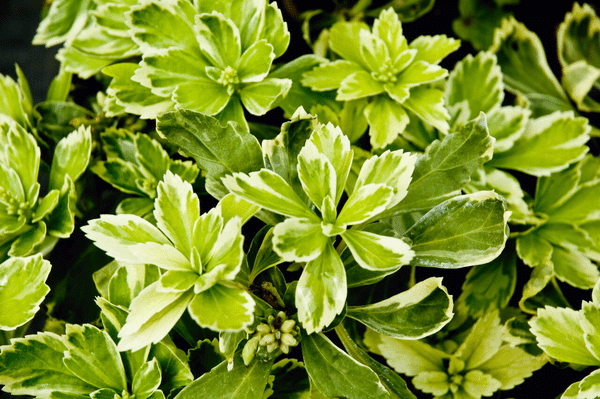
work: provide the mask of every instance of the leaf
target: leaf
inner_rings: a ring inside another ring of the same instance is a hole
[[[310,385],[309,378],[303,363],[291,358],[285,358],[272,365],[271,374],[274,378],[272,386],[272,394],[267,398],[280,399],[309,399]]]
[[[337,218],[336,224],[341,225],[350,225],[363,223],[384,211],[389,205],[394,195],[394,189],[383,184],[368,184],[356,187],[344,205]]]
[[[353,257],[362,268],[373,271],[390,271],[399,269],[402,266],[410,263],[414,256],[414,253],[409,244],[398,238],[375,234],[370,232],[355,230],[347,230],[342,234],[342,238],[352,253]]]
[[[303,190],[308,196],[314,205],[323,213],[323,201],[325,197],[336,198],[337,182],[336,172],[333,165],[325,155],[321,153],[311,140],[308,140],[298,155],[298,177],[302,185]]]
[[[354,318],[373,330],[391,337],[402,339],[419,339],[437,332],[449,322],[453,315],[452,311],[453,305],[445,287],[441,286],[441,279],[432,277],[415,285],[408,290],[380,302],[362,306],[349,306],[347,312],[348,317]]]
[[[364,112],[370,127],[369,133],[371,137],[371,144],[375,149],[383,148],[395,140],[397,136],[403,132],[409,122],[408,115],[403,107],[395,101],[386,96],[376,96],[366,107]]]
[[[359,65],[354,62],[345,60],[338,60],[331,62],[317,64],[313,69],[303,73],[301,83],[305,86],[309,87],[314,91],[320,92],[324,91],[337,90],[347,78],[354,74],[365,70]]]
[[[130,311],[125,324],[119,333],[120,340],[118,346],[118,351],[138,350],[150,344],[158,342],[164,338],[174,326],[186,309],[193,296],[193,291],[179,292],[163,292],[159,290],[159,282],[155,282],[144,289],[133,300],[130,307]]]
[[[277,174],[267,169],[262,170],[245,175],[241,173],[236,173],[232,176],[226,176],[223,180],[223,184],[233,193],[247,201],[277,213],[293,217],[318,221],[317,217],[310,209],[296,194],[283,178]]]
[[[303,327],[308,333],[319,332],[329,325],[344,308],[347,292],[345,271],[342,263],[332,244],[328,243],[318,257],[307,263],[300,277],[295,293],[295,301],[298,312],[298,318]]]
[[[228,362],[224,361],[207,373],[189,384],[175,396],[176,399],[209,398],[252,399],[262,399],[272,365],[272,361],[268,362],[256,361],[252,362],[248,367],[245,366],[239,354],[234,360],[232,369],[228,371]]]
[[[66,367],[75,375],[89,384],[98,388],[109,388],[119,392],[127,391],[127,383],[124,367],[120,356],[114,343],[107,333],[91,325],[87,324],[82,326],[76,325],[68,325],[66,329],[66,335],[65,339],[67,347],[63,361]]]
[[[162,232],[144,219],[133,215],[101,215],[100,219],[92,219],[88,225],[81,227],[87,237],[93,241],[97,247],[105,251],[110,256],[119,261],[136,264],[143,263],[153,264],[168,270],[191,270],[190,261],[181,252],[176,249]]]
[[[572,11],[566,14],[565,19],[560,25],[557,32],[558,52],[559,60],[563,69],[563,85],[580,110],[584,111],[599,112],[600,105],[590,94],[600,77],[600,63],[591,54],[600,50],[596,39],[599,33],[598,23],[599,19],[593,8],[586,4],[581,5],[574,3]]]
[[[493,311],[478,319],[469,332],[467,336],[455,353],[458,358],[465,362],[465,369],[475,369],[495,355],[501,347],[503,342],[503,336],[506,332],[506,328],[501,323],[498,311]]]
[[[578,224],[600,219],[600,216],[597,208],[597,204],[594,200],[600,188],[600,180],[596,180],[580,186],[573,194],[567,196],[566,200],[556,209],[547,210],[550,219],[554,222],[561,222],[569,224]]]
[[[588,151],[588,147],[584,144],[589,140],[589,128],[587,124],[587,119],[574,116],[573,112],[555,113],[535,119],[529,121],[524,135],[516,141],[512,148],[495,156],[488,164],[495,167],[512,169],[517,170],[537,176],[542,176],[565,169],[568,165],[582,159]]]
[[[505,308],[514,293],[517,279],[517,274],[516,253],[513,246],[511,245],[506,247],[500,256],[486,264],[472,268],[467,275],[466,279],[462,286],[462,291],[456,303],[458,311],[474,317],[479,317],[494,310]]]
[[[411,240],[411,247],[415,254],[411,264],[431,267],[454,268],[469,266],[487,263],[497,257],[503,249],[508,235],[507,219],[509,215],[506,211],[502,199],[494,192],[486,191],[460,196],[448,200],[432,209],[405,233],[406,237]]]
[[[258,82],[249,84],[245,86],[240,90],[239,94],[242,102],[246,108],[251,114],[259,116],[263,115],[275,107],[277,103],[280,99],[285,97],[290,89],[292,83],[290,79],[284,79],[268,78]]]
[[[144,363],[134,376],[132,384],[132,392],[137,396],[135,397],[145,398],[149,397],[153,392],[157,390],[161,382],[161,371],[157,359],[154,358],[148,362]]]
[[[464,59],[457,63],[450,75],[446,84],[444,95],[447,106],[452,111],[454,107],[460,105],[465,101],[468,105],[468,113],[461,114],[460,119],[456,121],[458,115],[454,114],[453,118],[455,122],[462,123],[477,117],[482,111],[487,114],[496,109],[500,106],[504,98],[504,87],[500,68],[497,64],[495,54],[486,52],[480,52],[474,57],[469,54]],[[489,126],[495,126],[490,123]]]
[[[157,189],[157,195],[154,215],[160,228],[183,254],[186,258],[190,258],[191,252],[194,225],[199,217],[200,209],[199,200],[192,187],[188,182],[185,182],[178,176],[168,171],[164,176],[164,180],[159,183]]]
[[[254,319],[253,313],[254,313],[255,302],[248,292],[238,288],[228,287],[222,284],[217,284],[212,287],[195,295],[188,305],[188,309],[191,316],[201,327],[205,327],[217,331],[229,331],[240,330],[252,323]]]
[[[158,118],[157,128],[159,132],[181,148],[184,153],[194,158],[200,167],[207,172],[209,176],[218,179],[227,174],[235,172],[249,172],[257,170],[263,167],[262,153],[257,140],[254,136],[229,124],[222,126],[216,119],[191,110],[181,110],[164,114]]]
[[[342,397],[350,399],[361,399],[390,398],[389,394],[385,389],[378,377],[371,369],[355,360],[342,351],[325,336],[321,334],[303,334],[302,341],[302,354],[307,371],[316,388],[327,397]]]
[[[364,70],[360,70],[351,74],[342,80],[340,83],[336,98],[337,101],[348,101],[375,96],[384,92],[384,87],[383,83],[373,78],[370,72]]]
[[[3,391],[16,395],[28,395],[40,397],[49,397],[52,392],[60,392],[73,395],[86,395],[95,390],[95,388],[74,375],[63,363],[63,352],[67,350],[65,338],[50,332],[45,332],[34,335],[29,335],[24,338],[14,338],[10,346],[3,346],[0,355],[0,384],[4,384]]]
[[[439,35],[431,36],[421,35],[411,42],[409,46],[412,49],[416,49],[417,53],[413,62],[420,61],[424,61],[431,64],[437,64],[444,58],[451,53],[457,50],[460,46],[460,41],[451,37],[447,37],[446,35]]]
[[[70,42],[79,32],[84,26],[88,18],[88,14],[94,3],[89,0],[80,1],[74,0],[59,0],[52,3],[47,16],[42,20],[31,43],[35,45],[45,44],[47,48],[63,42]]]
[[[503,20],[500,28],[495,31],[493,43],[489,50],[496,55],[503,74],[506,87],[514,93],[523,95],[530,101],[534,116],[544,115],[558,110],[563,111],[572,109],[567,97],[548,65],[542,43],[536,35],[512,17]]]
[[[37,312],[41,303],[50,289],[45,283],[51,269],[51,264],[40,255],[36,255],[28,258],[18,258],[12,257],[0,264],[0,330],[13,330],[31,320]]]
[[[600,366],[600,360],[596,359],[587,348],[584,339],[584,332],[580,325],[580,315],[577,311],[567,308],[557,308],[546,306],[547,307],[538,309],[538,316],[530,321],[531,331],[536,337],[539,347],[543,349],[548,355],[560,361],[574,363],[584,365],[589,365]]]
[[[600,395],[600,385],[599,370],[595,370],[579,382],[579,391],[577,397],[590,398],[594,398]]]
[[[272,247],[277,255],[284,261],[293,262],[307,262],[313,260],[321,254],[322,254],[329,240],[327,236],[323,234],[321,223],[306,219],[288,218],[283,222],[277,224],[274,228],[272,238]]]
[[[497,353],[484,363],[479,365],[477,368],[486,374],[491,376],[502,384],[500,389],[505,390],[509,390],[522,383],[525,379],[530,377],[533,371],[540,369],[547,361],[541,356],[533,356],[521,349],[505,345],[501,347]]]
[[[337,107],[337,102],[334,100],[335,96],[335,92],[320,92],[316,93],[309,88],[303,86],[304,82],[303,77],[316,67],[320,65],[330,65],[323,62],[326,60],[313,54],[305,54],[279,67],[271,72],[269,76],[273,78],[286,78],[291,79],[292,83],[287,95],[278,104],[284,111],[287,116],[292,116],[299,107],[309,110],[315,105],[322,104],[331,107]],[[326,78],[329,79],[329,74]]]
[[[33,186],[37,183],[40,161],[40,150],[36,143],[34,136],[30,134],[21,126],[12,120],[6,119],[0,119],[0,145],[3,149],[0,153],[0,163],[3,164],[3,169],[11,169],[14,175],[9,178],[3,176],[2,186],[6,189],[12,190],[13,198],[27,200],[31,203],[35,202],[38,198],[29,198],[28,194],[32,192]],[[21,185],[20,189],[16,188]],[[9,173],[8,170],[4,173]]]
[[[493,152],[493,140],[488,134],[485,116],[481,115],[479,117],[460,128],[457,132],[449,134],[442,140],[433,142],[427,149],[425,153],[417,159],[406,197],[396,206],[385,212],[386,216],[395,214],[419,211],[428,211],[436,205],[459,194],[459,190],[470,180],[470,176],[485,162],[491,159]]]
[[[521,138],[526,128],[529,117],[531,113],[528,109],[515,106],[504,106],[491,111],[488,115],[488,123],[490,136],[496,139],[494,149],[495,153],[500,153],[508,150],[512,148],[517,140]]]
[[[193,378],[186,354],[174,345],[165,343],[165,340],[151,346],[148,358],[156,358],[160,367],[161,381],[160,389],[164,392],[169,392],[174,389],[185,386],[192,382]]]
[[[50,181],[49,185],[50,189],[61,189],[64,184],[64,180],[65,176],[69,176],[74,183],[86,169],[91,157],[92,143],[92,136],[90,128],[85,129],[82,125],[78,130],[74,131],[60,141],[56,147],[53,158],[50,176]]]
[[[239,31],[232,21],[219,13],[201,14],[195,19],[196,36],[202,52],[212,64],[222,69],[236,66],[241,56],[241,44]]]
[[[107,89],[107,94],[109,103],[107,106],[108,115],[113,116],[122,112],[132,113],[138,115],[143,119],[155,119],[160,115],[166,112],[173,110],[174,104],[171,99],[155,95],[151,90],[133,79],[135,72],[139,67],[139,64],[129,63],[119,63],[102,68],[102,73],[113,78]],[[115,105],[110,104],[113,100]]]

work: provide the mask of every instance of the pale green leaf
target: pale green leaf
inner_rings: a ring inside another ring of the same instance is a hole
[[[320,64],[311,70],[303,73],[301,81],[302,85],[310,87],[313,91],[326,91],[338,89],[345,80],[351,75],[364,70],[360,65],[354,62],[345,60],[337,60],[332,62]]]
[[[308,140],[298,155],[298,176],[304,191],[308,196],[314,205],[323,212],[322,206],[324,197],[337,198],[337,177],[334,167],[325,154],[322,154],[315,145],[312,140]]]
[[[554,222],[574,223],[577,224],[600,219],[600,213],[595,200],[600,190],[600,180],[596,180],[581,186],[563,202],[561,206],[555,209],[547,210],[550,219]]]
[[[474,267],[468,273],[465,281],[462,286],[461,294],[456,302],[457,308],[462,312],[470,315],[474,317],[478,317],[493,310],[505,308],[514,293],[517,280],[517,271],[516,254],[513,246],[506,248],[499,257],[486,264]]]
[[[160,283],[156,282],[148,286],[132,301],[126,323],[120,331],[119,336],[118,351],[125,351],[130,350],[135,351],[163,339],[175,325],[185,311],[193,296],[193,291],[181,292],[160,292]]]
[[[186,386],[193,381],[193,376],[188,363],[188,357],[185,352],[178,348],[173,344],[168,344],[163,341],[151,346],[148,356],[150,358],[155,357],[158,361],[161,371],[162,379],[160,389],[164,392],[169,392],[173,389]]]
[[[131,63],[119,63],[102,68],[102,73],[113,78],[107,89],[107,93],[108,99],[113,99],[123,111],[138,115],[143,119],[154,119],[159,115],[174,109],[174,104],[171,99],[155,95],[151,90],[132,79],[139,65]],[[110,115],[122,112],[118,109],[114,113],[114,109],[109,106],[108,110]]]
[[[194,225],[199,216],[200,208],[199,200],[192,187],[188,182],[184,182],[180,177],[168,171],[164,176],[164,180],[159,183],[157,189],[157,195],[154,213],[158,226],[184,255],[189,258],[191,254],[191,250]]]
[[[226,280],[233,280],[240,270],[244,256],[243,247],[243,243],[244,237],[241,233],[241,220],[237,216],[224,223],[210,226],[218,232],[214,244],[205,239],[201,231],[195,229],[194,234],[194,245],[200,252],[200,259],[202,263],[203,274],[200,277],[195,289],[201,288],[205,289],[210,287],[210,285],[203,285],[201,280],[209,274],[213,274],[215,278]],[[213,237],[215,233],[209,232]]]
[[[360,48],[358,44],[360,41],[360,31],[364,29],[368,31],[369,27],[365,23],[359,22],[338,22],[331,27],[329,31],[329,47],[336,53],[346,60],[355,62],[367,69],[367,65],[364,61],[361,54]]]
[[[50,191],[45,197],[39,200],[32,216],[31,222],[35,223],[41,220],[54,210],[58,204],[59,199],[60,195],[60,191],[56,189]]]
[[[90,128],[85,129],[83,125],[61,140],[56,147],[53,158],[50,176],[50,189],[59,189],[63,188],[65,176],[69,176],[74,183],[86,169],[91,158],[92,142],[92,136]]]
[[[413,385],[418,389],[426,393],[430,393],[438,397],[441,395],[445,395],[450,390],[450,383],[448,374],[446,372],[436,371],[425,371],[417,374],[412,380]]]
[[[63,362],[71,372],[85,382],[98,388],[109,388],[121,392],[127,389],[127,382],[123,363],[114,343],[107,333],[89,324],[83,325],[68,325],[66,329],[66,335],[65,339],[67,348]]]
[[[503,20],[500,28],[495,31],[493,44],[490,48],[491,52],[495,53],[504,76],[504,82],[509,90],[525,96],[531,103],[531,107],[535,116],[546,114],[559,110],[564,111],[572,108],[566,95],[548,65],[542,44],[538,37],[521,23],[511,17]]]
[[[398,75],[396,85],[408,88],[410,88],[427,83],[436,81],[445,77],[449,73],[445,69],[437,65],[428,63],[424,61],[420,60],[418,61],[414,61]]]
[[[592,399],[597,398],[600,394],[600,370],[595,370],[579,382],[579,390],[577,398]]]
[[[2,173],[10,173],[14,176],[2,176],[0,183],[5,189],[12,191],[11,195],[15,198],[21,200],[26,200],[25,196],[33,204],[38,198],[29,198],[28,194],[30,193],[33,187],[37,182],[40,163],[40,150],[36,143],[34,136],[26,131],[27,130],[12,120],[6,119],[0,119],[0,145],[2,149],[0,153],[0,165],[3,165],[2,169],[7,169]]]
[[[555,112],[555,113],[535,119],[530,120],[522,137],[515,142],[513,147],[507,151],[497,154],[488,165],[500,168],[505,168],[517,170],[537,176],[542,176],[565,169],[568,165],[582,159],[589,149],[585,144],[589,139],[589,127],[585,118],[577,117],[571,112]]]
[[[231,98],[231,95],[228,91],[227,87],[212,80],[201,77],[178,85],[173,94],[172,98],[177,105],[176,108],[183,109],[197,110],[207,115],[217,115],[226,109],[227,105],[236,100]]]
[[[241,41],[239,31],[232,21],[217,12],[212,14],[201,14],[195,19],[196,36],[202,52],[210,61],[214,65],[222,69],[236,66],[241,56]]]
[[[321,331],[332,322],[335,318],[344,308],[347,293],[346,276],[342,261],[330,242],[328,243],[319,257],[307,263],[298,282],[295,293],[295,300],[298,311],[298,318],[303,327],[309,334]]]
[[[114,264],[118,266],[117,270],[111,277],[108,283],[106,291],[103,296],[109,300],[113,304],[129,308],[131,302],[144,288],[158,280],[160,276],[159,270],[156,266],[148,265],[134,265],[126,264],[122,265],[115,261],[108,265]],[[98,286],[100,276],[93,275],[97,286]]]
[[[0,330],[13,330],[31,320],[37,312],[41,303],[50,289],[45,283],[52,265],[40,255],[27,258],[18,258],[12,257],[0,264]]]
[[[454,106],[466,101],[468,105],[468,114],[459,115],[462,120],[456,120],[457,114],[452,115],[455,122],[463,123],[478,116],[480,112],[489,113],[500,106],[504,98],[504,87],[500,68],[497,64],[495,54],[486,52],[480,52],[474,57],[469,54],[464,59],[457,63],[450,75],[446,84],[444,96],[448,107],[452,112]],[[489,123],[490,127],[494,125]]]
[[[528,109],[515,106],[504,106],[493,110],[487,115],[488,119],[488,124],[490,136],[496,139],[494,150],[497,153],[506,151],[513,147],[516,140],[518,140],[523,134],[527,125],[528,120],[531,113]]]
[[[262,33],[260,37],[266,39],[273,47],[276,58],[282,56],[288,48],[290,41],[290,33],[287,27],[287,22],[284,21],[281,10],[279,8],[276,2],[271,2],[266,6],[264,16],[265,20]],[[245,43],[243,39],[241,43]],[[255,28],[253,25],[251,28]]]
[[[584,339],[584,332],[580,325],[580,315],[577,311],[567,308],[555,308],[547,306],[548,307],[538,309],[538,315],[528,323],[531,325],[531,331],[536,337],[539,347],[543,349],[548,355],[560,361],[574,363],[584,365],[592,365],[596,366],[600,365],[600,360],[596,359],[587,348]]]
[[[41,22],[33,39],[32,43],[35,45],[45,44],[47,48],[63,42],[71,42],[74,38],[84,26],[89,16],[89,12],[93,6],[93,2],[89,0],[80,1],[78,0],[59,0],[52,3],[47,16]]]
[[[16,257],[32,255],[38,246],[43,243],[47,235],[47,226],[43,221],[39,221],[16,239],[13,241],[8,254],[10,256]]]
[[[381,11],[380,15],[375,20],[373,24],[373,33],[384,42],[389,52],[391,59],[394,60],[403,52],[408,48],[407,42],[403,35],[402,28],[398,14],[391,7]]]
[[[226,360],[188,385],[174,397],[177,399],[209,398],[214,396],[231,399],[262,399],[265,388],[266,387],[272,362],[253,361],[249,366],[245,366],[243,361],[240,356],[236,356],[233,360],[233,367],[230,371]]]
[[[582,308],[580,311],[580,325],[584,333],[584,338],[586,346],[590,353],[598,359],[600,359],[600,309],[596,304],[584,301],[582,301]]]
[[[478,319],[469,332],[467,336],[455,353],[458,358],[465,362],[465,369],[475,369],[495,355],[502,346],[503,336],[506,332],[506,328],[500,323],[499,311],[493,311]]]
[[[376,216],[388,208],[394,196],[394,188],[380,183],[378,184],[363,184],[356,188],[349,197],[344,206],[340,212],[336,223],[340,225],[350,225],[362,223]]]
[[[263,169],[258,172],[252,172],[248,175],[237,173],[223,178],[223,183],[231,192],[252,203],[274,212],[292,217],[314,220],[317,220],[317,217],[310,209],[296,194],[286,181],[277,174],[267,169]]]
[[[563,77],[562,81],[563,85],[571,97],[575,102],[579,110],[590,112],[600,112],[600,104],[589,95],[595,88],[596,83],[600,77],[600,69],[596,67],[590,66],[587,62],[582,60],[569,65],[563,68]]]
[[[382,148],[394,141],[404,130],[409,122],[409,118],[404,108],[398,103],[387,96],[376,96],[366,107],[364,112],[370,127],[369,133],[371,138],[371,145],[375,148]]]
[[[261,208],[244,200],[232,194],[228,194],[221,199],[217,205],[218,210],[222,217],[223,223],[227,223],[231,219],[236,216],[240,218],[242,226]]]
[[[144,363],[140,369],[136,373],[133,379],[132,386],[132,391],[138,398],[146,398],[152,394],[159,386],[161,382],[161,374],[159,364],[155,357],[151,361]]]
[[[33,335],[29,335],[24,338],[13,339],[10,346],[3,346],[0,355],[0,384],[4,385],[3,390],[14,395],[29,395],[39,397],[50,397],[51,393],[56,392],[73,395],[86,395],[96,389],[73,374],[63,363],[64,352],[67,348],[65,338],[50,332],[44,332]]]
[[[447,133],[449,129],[449,114],[447,110],[444,106],[443,91],[437,89],[424,86],[421,86],[411,89],[409,98],[404,101],[403,106],[407,108],[424,122],[436,128],[442,132]]]
[[[159,281],[160,285],[157,289],[162,292],[169,293],[180,292],[180,293],[188,290],[194,286],[198,277],[198,273],[195,271],[173,270],[168,270],[161,275]]]
[[[92,219],[88,225],[81,227],[88,238],[94,241],[95,245],[105,251],[110,256],[119,261],[136,264],[143,263],[153,264],[169,270],[192,270],[188,259],[178,250],[172,244],[162,232],[147,221],[136,215],[101,215],[100,219]]]
[[[302,349],[303,359],[308,373],[316,388],[327,397],[341,397],[351,399],[379,399],[390,398],[390,394],[385,389],[378,377],[371,369],[352,358],[332,343],[328,338],[321,334],[311,334],[302,336]]]
[[[357,100],[358,99],[374,96],[384,92],[384,84],[372,78],[371,73],[364,70],[360,70],[353,73],[342,80],[337,91],[336,100],[341,101]]]
[[[375,271],[386,271],[397,270],[402,266],[410,263],[414,256],[414,253],[409,244],[398,238],[380,235],[364,231],[352,230],[351,229],[344,232],[341,236],[344,241],[352,253],[353,256],[360,266],[368,270]]]
[[[348,307],[348,316],[361,322],[373,330],[391,337],[402,339],[419,339],[432,334],[438,331],[451,320],[453,306],[451,298],[448,294],[446,288],[441,285],[441,279],[432,277],[416,284],[408,290],[382,301],[368,305]]]
[[[249,293],[238,288],[232,288],[221,284],[217,284],[209,289],[195,295],[188,305],[189,314],[200,326],[217,331],[231,331],[240,330],[252,323],[254,319],[253,315],[255,303]]]
[[[497,380],[490,375],[486,374],[479,370],[472,370],[466,373],[462,386],[467,393],[473,397],[490,396],[503,385]]]
[[[252,44],[249,48],[245,50],[240,59],[237,73],[240,81],[245,83],[252,82],[260,82],[268,75],[272,62],[275,57],[272,46],[265,40],[261,40]]]
[[[283,222],[276,225],[273,231],[272,245],[276,253],[285,261],[307,262],[313,260],[322,253],[329,239],[322,231],[321,223],[305,219],[289,218]]]
[[[242,87],[239,93],[242,102],[246,108],[251,114],[259,116],[263,115],[268,111],[275,107],[278,101],[286,96],[292,84],[291,79],[284,79],[268,78],[256,83],[250,83]]]
[[[415,254],[411,264],[432,267],[455,268],[483,264],[495,259],[503,250],[508,234],[507,220],[509,215],[506,211],[502,199],[494,191],[484,191],[460,196],[450,199],[435,207],[426,214],[406,232],[405,236],[411,240],[411,247]]]
[[[79,50],[75,47],[71,46],[72,47],[64,47],[59,50],[56,56],[56,58],[61,64],[64,70],[70,73],[76,74],[81,78],[86,79],[101,71],[105,67],[116,61],[116,59],[106,58],[102,58],[85,53]]]
[[[416,49],[417,53],[414,61],[422,60],[432,64],[437,64],[444,58],[451,53],[457,50],[460,47],[461,41],[456,39],[442,35],[429,36],[421,35],[411,42],[409,46],[412,49]]]
[[[551,257],[551,260],[554,266],[554,273],[558,279],[576,287],[584,289],[591,289],[600,277],[600,273],[597,266],[591,262],[589,258],[579,251],[575,249],[566,247],[554,246]]]
[[[2,122],[15,122],[23,127],[30,127],[32,123],[31,106],[26,97],[23,90],[18,83],[14,81],[11,77],[0,74],[0,93],[2,93],[2,98],[0,98],[0,114],[2,117]]]
[[[508,390],[522,383],[525,379],[530,377],[533,371],[540,369],[547,361],[541,356],[533,356],[521,349],[505,345],[498,350],[495,355],[482,364],[476,367],[486,374],[491,376],[502,384],[500,389],[504,390]]]
[[[367,330],[364,341],[369,350],[383,356],[391,367],[398,372],[410,376],[415,376],[420,373],[426,371],[434,371],[445,372],[447,368],[443,365],[450,357],[450,355],[421,341],[415,340],[401,340]]]

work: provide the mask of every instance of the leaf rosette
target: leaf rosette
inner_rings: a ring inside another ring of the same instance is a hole
[[[119,262],[156,265],[164,271],[159,280],[146,287],[131,302],[130,311],[125,324],[119,333],[119,351],[136,350],[163,339],[187,309],[190,315],[200,326],[219,331],[239,331],[253,322],[254,301],[248,292],[233,281],[241,269],[244,255],[242,247],[241,218],[225,211],[219,206],[200,216],[200,203],[190,184],[168,170],[163,180],[158,185],[154,214],[156,226],[136,215],[102,215],[100,219],[95,219],[82,229],[95,244]]]
[[[443,92],[427,84],[447,77],[448,71],[438,65],[441,60],[459,47],[460,42],[444,35],[419,37],[409,44],[403,35],[401,23],[395,11],[391,8],[382,11],[375,21],[371,31],[365,23],[351,22],[338,22],[329,31],[329,47],[343,59],[321,65],[303,74],[302,84],[316,91],[337,90],[336,100],[348,101],[366,98],[371,100],[363,111],[370,127],[371,145],[376,148],[382,148],[391,143],[405,129],[409,122],[409,112],[425,122],[444,132],[448,132],[448,112],[444,107]]]
[[[392,273],[411,261],[414,254],[406,242],[398,238],[380,235],[360,230],[363,225],[400,202],[406,194],[416,159],[414,155],[400,151],[387,151],[379,156],[373,156],[363,164],[353,188],[339,213],[337,209],[345,187],[353,156],[349,141],[339,128],[330,124],[317,126],[298,154],[296,172],[300,182],[302,195],[310,201],[303,200],[284,178],[269,169],[265,169],[247,174],[235,173],[222,179],[225,186],[233,193],[247,201],[288,218],[275,226],[273,232],[273,249],[286,262],[306,262],[295,293],[299,320],[309,333],[318,332],[331,323],[337,314],[341,313],[345,305],[347,286],[345,270],[340,256],[333,245],[338,235],[360,266],[367,270]]]

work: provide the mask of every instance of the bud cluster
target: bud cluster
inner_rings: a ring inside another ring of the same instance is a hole
[[[277,356],[281,353],[288,354],[291,347],[297,346],[299,342],[298,340],[299,330],[295,320],[288,319],[286,313],[281,311],[274,315],[268,316],[267,323],[261,323],[256,326],[256,330],[243,348],[242,356],[246,365],[248,365],[254,359],[255,355],[268,360]]]

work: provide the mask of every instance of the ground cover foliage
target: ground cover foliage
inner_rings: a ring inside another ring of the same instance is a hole
[[[245,0],[55,0],[48,3],[32,44],[58,47],[59,72],[42,101],[33,101],[26,76],[17,65],[14,77],[0,75],[0,383],[2,395],[60,399],[91,398],[386,399],[433,398],[454,399],[530,397],[600,399],[600,164],[598,153],[600,98],[600,19],[591,5],[573,2],[557,19],[556,29],[539,35],[518,18],[526,15],[517,0],[458,0],[447,23],[431,29],[441,7],[432,0],[331,2],[317,9],[287,1]]]

